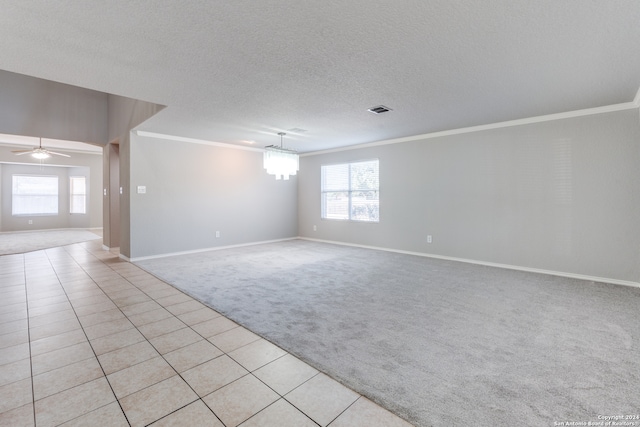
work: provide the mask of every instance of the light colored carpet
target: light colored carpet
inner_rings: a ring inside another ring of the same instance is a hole
[[[94,232],[83,229],[67,229],[63,230],[49,230],[18,232],[6,232],[0,233],[0,255],[5,255],[29,252],[72,244],[102,238],[99,234],[101,231]]]
[[[640,391],[640,289],[336,245],[298,240],[144,261],[137,264],[197,298],[418,426],[519,425],[546,426],[568,421],[598,421],[598,415],[637,414]]]

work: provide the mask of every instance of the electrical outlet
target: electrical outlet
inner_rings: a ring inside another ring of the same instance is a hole
[[[28,220],[28,224],[31,224],[29,225],[33,224],[33,220]]]
[[[427,237],[427,243],[432,243],[432,237],[433,236],[429,235]]]
[[[218,238],[220,238],[220,231],[216,231],[215,233],[215,237]]]

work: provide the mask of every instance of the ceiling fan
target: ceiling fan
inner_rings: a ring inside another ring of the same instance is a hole
[[[67,157],[71,157],[69,155],[56,152],[48,150],[42,147],[42,138],[40,138],[39,146],[34,148],[30,150],[17,150],[11,151],[19,156],[20,155],[29,154],[33,157],[40,160],[48,158],[52,155]]]

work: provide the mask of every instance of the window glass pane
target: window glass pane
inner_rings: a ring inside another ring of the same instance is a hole
[[[86,196],[82,195],[72,195],[70,199],[71,200],[70,213],[75,214],[85,214],[86,212]]]
[[[368,221],[379,221],[379,206],[378,191],[363,191],[359,192],[351,192],[351,220]]]
[[[379,190],[379,183],[378,160],[364,162],[354,163],[351,164],[351,186],[350,190]]]
[[[58,176],[38,176],[12,175],[12,215],[50,215],[58,213]]]
[[[24,196],[14,195],[12,205],[12,215],[54,215],[58,213],[58,196],[34,195]]]
[[[70,213],[75,214],[86,214],[86,178],[82,176],[83,177],[70,177]]]
[[[344,191],[349,190],[349,164],[342,164],[338,165],[332,165],[322,166],[322,178],[321,191]]]
[[[349,192],[326,192],[322,194],[322,218],[333,219],[349,219]]]
[[[30,195],[58,195],[58,176],[37,176],[13,175],[13,194]]]
[[[326,219],[342,219],[360,221],[379,222],[379,160],[375,160],[326,166],[321,166],[321,193],[322,197],[321,218]]]

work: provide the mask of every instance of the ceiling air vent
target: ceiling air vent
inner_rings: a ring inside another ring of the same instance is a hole
[[[378,114],[384,113],[390,111],[391,111],[391,109],[383,105],[379,105],[368,109],[368,111],[373,113]]]

